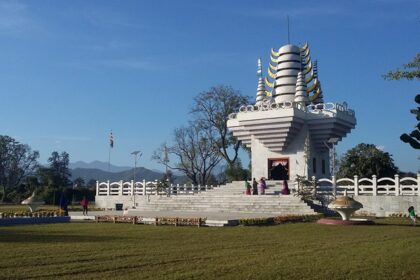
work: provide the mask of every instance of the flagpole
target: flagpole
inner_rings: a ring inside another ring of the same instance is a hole
[[[110,172],[110,167],[111,153],[111,148],[109,145],[109,151],[108,166],[108,172]]]
[[[113,148],[114,142],[112,130],[110,131],[109,142],[109,151],[108,166],[108,172],[110,172],[110,167],[111,163],[110,165],[111,157],[111,149]]]

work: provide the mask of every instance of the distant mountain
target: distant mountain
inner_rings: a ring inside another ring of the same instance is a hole
[[[133,168],[134,167],[122,166],[108,165],[108,163],[99,161],[94,161],[89,163],[81,161],[76,161],[78,162],[70,163],[68,168],[73,169],[81,168],[86,169],[96,169],[104,171],[116,172],[120,172],[129,170]]]
[[[105,181],[109,180],[113,181],[117,181],[121,180],[126,181],[132,180],[134,177],[134,169],[117,172],[108,172],[103,170],[91,168],[76,168],[71,170],[72,176],[72,180],[73,180],[79,177],[83,178],[86,182],[93,179],[100,181]],[[144,179],[148,181],[152,180],[161,179],[164,175],[161,173],[155,172],[148,169],[141,167],[137,167],[135,174],[136,180],[144,180]]]
[[[74,180],[79,177],[83,179],[86,183],[92,179],[102,182],[109,180],[112,182],[123,180],[124,181],[129,181],[133,180],[134,176],[134,168],[127,170],[119,172],[108,172],[103,170],[91,168],[76,168],[71,170],[71,180]],[[164,173],[160,172],[156,172],[142,167],[137,167],[135,174],[136,181],[144,180],[149,181],[159,180],[163,178]],[[188,181],[185,176],[174,176],[174,183],[182,184]]]

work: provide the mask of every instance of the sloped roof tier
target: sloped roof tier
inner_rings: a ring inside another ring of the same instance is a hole
[[[323,106],[322,109],[307,109],[310,108],[292,106],[287,108],[271,109],[262,110],[261,108],[254,111],[243,111],[236,114],[228,121],[228,127],[232,131],[234,136],[248,146],[251,146],[251,136],[259,140],[264,146],[273,151],[283,151],[296,137],[305,123],[307,123],[313,148],[318,151],[324,151],[328,149],[326,145],[327,141],[332,138],[338,138],[339,141],[349,133],[356,125],[356,121],[353,110],[344,109],[340,104],[331,104],[328,106]]]
[[[296,108],[288,108],[287,109],[247,112],[242,112],[237,114],[235,119],[230,119],[228,122],[228,128],[232,131],[234,136],[245,143],[250,143],[252,134],[257,139],[265,146],[269,149],[273,148],[284,147],[293,140],[304,124],[305,114],[306,113]]]
[[[338,142],[344,137],[355,127],[356,123],[356,119],[349,115],[335,114],[335,117],[326,117],[314,116],[316,117],[308,120],[308,126],[310,133],[313,146],[316,150],[323,151],[328,149],[326,145],[329,139],[334,138],[338,138]]]

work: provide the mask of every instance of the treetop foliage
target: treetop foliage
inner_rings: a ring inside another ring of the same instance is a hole
[[[338,177],[343,178],[352,178],[355,174],[360,178],[371,178],[374,174],[378,177],[392,177],[398,173],[398,167],[396,167],[390,154],[379,149],[375,145],[371,144],[361,143],[346,152],[342,159],[340,161],[339,166]]]
[[[237,158],[240,146],[240,142],[235,139],[227,127],[227,122],[231,113],[237,112],[242,105],[247,105],[249,102],[249,98],[243,95],[238,91],[229,86],[219,85],[220,86],[211,87],[208,91],[202,92],[195,97],[191,112],[195,116],[195,121],[202,130],[211,130],[216,136],[217,140],[216,145],[220,154],[225,160],[229,166],[233,165]],[[233,149],[229,150],[230,146]],[[234,154],[229,154],[230,151]]]
[[[32,151],[30,147],[17,141],[12,137],[0,135],[0,185],[2,192],[2,201],[9,200],[13,200],[12,197],[13,191],[23,183],[24,179],[30,175],[33,175],[38,167],[39,166],[37,160],[39,157],[39,151]]]
[[[406,79],[411,80],[416,79],[420,79],[420,53],[418,53],[411,62],[408,63],[403,65],[403,70],[398,69],[394,71],[390,71],[386,74],[382,77],[387,80],[395,80]]]

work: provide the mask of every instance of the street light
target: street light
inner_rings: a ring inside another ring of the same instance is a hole
[[[133,180],[133,189],[132,193],[133,199],[133,208],[137,207],[136,206],[135,199],[135,195],[136,177],[136,170],[137,162],[138,158],[142,155],[141,151],[137,151],[139,150],[135,151],[134,151],[131,153],[134,157],[134,163]]]
[[[340,139],[336,137],[332,137],[334,138],[330,138],[326,143],[324,141],[324,143],[330,150],[331,151],[332,149],[332,176],[334,177],[333,184],[333,196],[336,197],[336,181],[335,177],[336,173],[335,172],[336,168],[335,163],[335,146]],[[330,145],[327,144],[331,144],[331,148]]]
[[[171,194],[172,189],[171,188],[171,183],[169,179],[168,172],[169,157],[168,156],[168,148],[165,142],[164,149],[164,159],[165,167],[166,181],[168,182],[168,186],[167,191],[168,196],[172,195]]]

